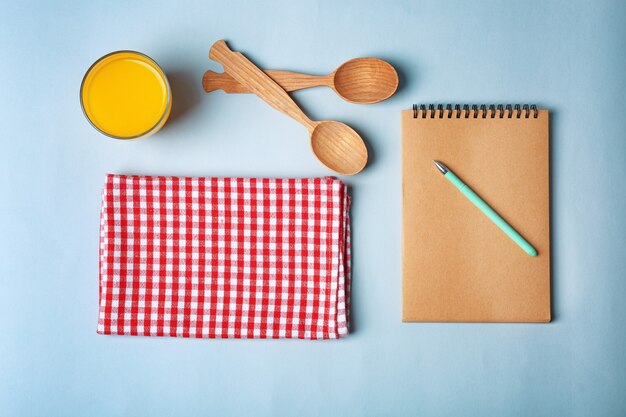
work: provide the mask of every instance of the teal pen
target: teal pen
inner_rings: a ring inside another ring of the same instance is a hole
[[[436,166],[443,175],[448,180],[467,198],[477,207],[498,227],[530,256],[537,256],[537,251],[515,230],[501,217],[483,200],[450,170],[444,165],[437,161],[433,161]]]

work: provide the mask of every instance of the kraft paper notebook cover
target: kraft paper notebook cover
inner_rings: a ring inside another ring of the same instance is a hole
[[[403,236],[403,293],[402,320],[411,322],[550,322],[549,159],[548,111],[529,106],[483,106],[427,107],[422,105],[402,112]],[[441,161],[481,197],[537,250],[538,256],[530,257],[454,187],[434,166],[433,160]]]

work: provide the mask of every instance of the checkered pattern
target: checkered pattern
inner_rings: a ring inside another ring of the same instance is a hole
[[[336,339],[348,333],[350,262],[349,199],[346,186],[336,178],[289,179],[198,178],[107,175],[103,194],[100,241],[100,285],[98,333],[105,334],[210,338],[279,338]]]

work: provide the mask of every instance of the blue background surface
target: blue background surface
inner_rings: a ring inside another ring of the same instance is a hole
[[[82,1],[0,1],[0,77],[3,86],[0,110],[0,415],[103,415],[204,415],[515,416],[626,416],[626,306],[626,186],[625,63],[626,3],[618,1],[446,2],[298,1],[248,2]],[[353,297],[354,334],[338,342],[227,340],[192,340],[172,338],[108,337],[97,335],[98,233],[101,187],[106,173],[218,176],[320,176],[329,174],[311,155],[304,128],[251,95],[204,94],[199,83],[205,69],[222,70],[206,57],[211,43],[225,37],[233,48],[244,52],[261,67],[325,73],[352,57],[371,56],[387,59],[398,68],[402,86],[392,99],[369,107],[343,102],[328,89],[312,89],[294,95],[313,118],[333,118],[349,123],[362,133],[371,148],[371,163],[363,173],[345,180],[353,187],[354,274]],[[535,103],[552,111],[552,159],[553,323],[548,325],[470,324],[401,324],[401,237],[400,111],[416,102]],[[173,115],[164,129],[150,139],[132,142],[115,141],[98,134],[83,117],[77,96],[84,71],[101,55],[117,49],[136,49],[153,57],[168,73],[174,93]]]

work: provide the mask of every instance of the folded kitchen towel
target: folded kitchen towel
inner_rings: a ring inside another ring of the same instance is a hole
[[[98,333],[105,334],[210,338],[279,338],[334,339],[348,334],[350,274],[350,258],[349,199],[346,185],[334,178],[287,179],[205,178],[107,175],[103,193],[100,233],[100,281]]]

